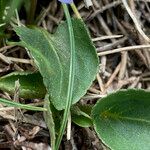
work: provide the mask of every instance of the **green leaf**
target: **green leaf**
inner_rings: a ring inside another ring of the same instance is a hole
[[[50,133],[51,145],[52,150],[55,150],[55,139],[56,141],[55,132],[55,125],[53,117],[53,115],[50,104],[49,96],[48,93],[45,97],[44,102],[44,108],[48,110],[45,112],[44,113],[44,118]]]
[[[73,105],[71,108],[71,120],[77,125],[81,127],[89,127],[93,126],[93,124],[90,114],[92,113],[90,112],[92,107],[91,106],[87,106],[83,105],[84,106],[78,105]],[[58,133],[62,122],[63,115],[63,111],[58,111],[51,103],[50,108],[51,106],[51,110],[53,117],[53,118],[55,125],[55,132]]]
[[[8,23],[13,15],[14,15],[15,10],[19,8],[20,7],[23,0],[0,0],[0,24],[4,23]]]
[[[72,121],[77,125],[81,127],[88,128],[86,127],[90,127],[94,124],[92,124],[92,119],[88,117],[86,117],[83,115],[77,115],[73,114],[72,117]]]
[[[2,103],[8,106],[15,107],[15,108],[19,108],[28,110],[37,111],[47,111],[47,109],[45,108],[40,107],[36,107],[31,105],[18,103],[19,102],[15,102],[1,98],[0,99],[0,103]]]
[[[73,122],[79,126],[84,127],[91,127],[93,125],[92,120],[89,114],[86,113],[86,111],[82,111],[78,106],[72,106],[71,111],[71,117]],[[90,109],[89,108],[89,107],[86,106],[86,108]]]
[[[150,129],[150,92],[149,92],[142,90],[135,90],[131,89],[129,90],[124,90],[111,94],[104,98],[103,98],[97,102],[92,111],[92,115],[95,129],[98,135],[106,145],[108,145],[111,149],[118,150],[149,150],[150,144],[150,133],[149,135]]]
[[[50,107],[52,114],[55,126],[55,132],[57,136],[60,130],[61,124],[62,126],[63,114],[63,110],[61,111],[57,110],[52,104],[53,103],[50,103]]]
[[[44,98],[46,93],[46,89],[43,83],[43,80],[41,74],[37,72],[38,73],[26,72],[14,72],[0,78],[0,89],[4,91],[10,93],[8,94],[14,95],[15,85],[15,81],[18,80],[19,80],[20,86],[20,90],[19,97],[24,98],[28,98],[26,99],[33,98]]]
[[[50,99],[54,106],[59,110],[65,109],[68,87],[69,74],[70,54],[70,46],[68,29],[66,21],[65,23],[60,24],[58,28],[56,33],[52,35],[43,29],[31,29],[24,27],[15,27],[15,31],[20,37],[24,46],[29,49],[30,54],[34,58],[35,62],[38,67],[40,72],[43,77],[43,80],[46,87],[50,96]],[[98,69],[98,58],[94,47],[92,43],[86,28],[84,24],[81,20],[77,19],[72,19],[72,23],[75,36],[75,43],[76,47],[75,58],[75,75],[73,93],[73,99],[72,104],[74,104],[84,95],[94,79]]]
[[[63,114],[63,118],[62,122],[58,135],[56,142],[56,150],[58,150],[62,140],[64,132],[65,132],[65,130],[67,123],[68,118],[70,113],[70,109],[72,104],[73,94],[74,81],[75,71],[75,51],[76,53],[75,48],[75,39],[72,23],[71,18],[69,12],[68,6],[66,4],[62,4],[66,18],[68,30],[69,31],[70,53],[69,71],[69,77],[68,82],[67,93],[65,109]]]
[[[91,114],[92,109],[94,105],[92,104],[85,104],[87,105],[83,104],[85,105],[81,104],[76,104],[82,112],[84,112],[88,115],[90,116]]]

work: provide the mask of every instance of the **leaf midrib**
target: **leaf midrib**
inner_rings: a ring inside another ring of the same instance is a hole
[[[108,112],[104,115],[104,114],[100,116],[103,116],[103,118],[107,118],[106,119],[110,118],[114,119],[127,120],[141,122],[150,124],[150,120],[146,120],[141,118],[137,118],[131,117],[121,116],[118,114],[113,113],[109,112]]]

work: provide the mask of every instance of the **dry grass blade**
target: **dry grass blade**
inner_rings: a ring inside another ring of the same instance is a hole
[[[143,38],[148,42],[150,42],[150,40],[148,36],[144,33],[140,26],[140,24],[136,17],[135,16],[132,12],[129,6],[128,5],[126,0],[122,0],[123,3],[125,8],[126,8],[126,9],[128,13],[132,19],[138,31]]]
[[[112,35],[110,36],[105,36],[94,38],[92,40],[93,42],[97,41],[110,39],[123,37],[123,35]]]
[[[149,48],[150,48],[150,45],[138,45],[134,46],[130,46],[121,48],[119,48],[107,51],[101,52],[98,53],[98,56],[102,56],[111,54],[120,52],[125,51],[135,50],[142,49],[140,50],[144,49],[142,50]]]

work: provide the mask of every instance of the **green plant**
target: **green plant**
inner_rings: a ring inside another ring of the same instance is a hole
[[[113,93],[104,98],[103,98],[97,102],[97,103],[93,108],[92,112],[92,116],[94,123],[94,128],[98,135],[109,148],[116,150],[142,150],[140,149],[148,150],[150,146],[149,140],[150,120],[150,92],[142,90],[128,89],[130,90],[124,90]]]
[[[6,37],[7,40],[10,36],[10,35],[5,33],[5,31],[8,25],[11,21],[11,19],[13,16],[15,12],[15,10],[17,11],[20,7],[22,3],[22,0],[0,0],[0,47],[3,43],[3,41]]]
[[[24,17],[26,16],[26,24],[34,24],[35,21],[34,20],[36,8],[37,0],[25,0],[27,1],[21,0],[0,0],[0,45],[2,45],[6,38],[6,40],[7,40],[12,37],[12,32],[8,32],[7,34],[7,29],[11,28],[10,27],[10,23],[11,24],[15,23],[20,20],[19,19],[20,15],[19,17],[20,8],[23,7],[25,8]],[[17,20],[16,18],[17,16]]]
[[[34,98],[44,98],[46,93],[46,89],[43,83],[43,80],[41,74],[38,72],[33,73],[31,72],[13,72],[0,78],[0,89],[13,95],[15,91],[14,86],[15,88],[15,81],[18,80],[19,80],[20,86],[20,92],[19,97],[27,99]],[[32,84],[33,83],[35,84]]]
[[[94,48],[91,42],[87,31],[83,22],[77,19],[74,19],[71,21],[75,37],[74,41],[76,45],[75,51],[73,55],[74,55],[74,61],[69,62],[72,54],[70,51],[70,45],[69,38],[70,36],[68,30],[67,23],[63,23],[58,27],[57,32],[53,35],[49,35],[45,30],[36,28],[34,29],[29,29],[25,27],[16,27],[15,29],[16,33],[20,36],[22,41],[22,45],[29,49],[30,54],[31,54],[35,61],[43,78],[44,85],[46,86],[48,94],[50,95],[50,101],[58,110],[67,109],[67,111],[65,114],[65,121],[64,125],[63,130],[66,124],[70,106],[78,101],[84,95],[94,79],[97,71],[98,65],[98,59]],[[75,73],[73,73],[71,68],[75,68]],[[69,95],[71,89],[73,96]],[[63,131],[60,132],[61,136],[63,135]],[[73,64],[70,66],[67,64]],[[59,140],[58,144],[61,138],[60,136]],[[68,97],[70,100],[67,101]],[[74,81],[72,80],[74,77]],[[82,43],[81,39],[82,37]],[[69,83],[72,82],[72,84]]]
[[[11,17],[14,15],[15,11],[15,10],[19,9],[20,6],[22,2],[22,0],[6,0],[8,1],[4,0],[0,0],[0,29],[3,29],[3,26],[8,25],[6,24],[10,23]]]
[[[51,144],[52,150],[58,150],[64,133],[69,116],[71,116],[72,122],[82,127],[89,127],[93,126],[98,136],[103,142],[105,144],[112,149],[117,150],[127,149],[132,150],[149,149],[149,134],[150,117],[149,113],[150,107],[150,92],[142,90],[122,90],[111,94],[104,98],[98,100],[94,106],[81,105],[77,103],[86,92],[95,78],[98,68],[99,63],[95,48],[92,43],[88,31],[75,6],[73,1],[65,0],[65,2],[69,3],[78,17],[78,19],[71,18],[66,4],[62,4],[65,12],[66,20],[58,26],[57,30],[54,34],[50,34],[42,28],[36,27],[29,28],[21,26],[15,26],[14,29],[16,33],[20,38],[21,42],[15,44],[25,47],[33,59],[38,69],[38,72],[14,72],[0,78],[0,89],[13,95],[15,91],[14,92],[15,81],[19,79],[20,87],[20,91],[19,96],[26,99],[39,98],[44,98],[44,108],[21,104],[16,102],[9,101],[4,99],[0,99],[0,102],[13,107],[37,111],[43,111],[45,120],[50,133]],[[28,23],[33,22],[36,4],[37,0],[33,0],[34,6],[35,6],[31,16],[28,19]],[[25,5],[29,6],[29,0]],[[136,140],[133,139],[137,136]]]
[[[71,19],[66,5],[63,5],[67,19],[67,22],[60,24],[55,34],[51,35],[43,29],[38,28],[30,29],[26,27],[15,27],[16,33],[20,36],[21,40],[20,44],[25,47],[29,49],[29,52],[33,58],[43,78],[43,82],[46,88],[48,94],[45,99],[45,104],[49,99],[53,105],[59,110],[65,109],[64,114],[58,135],[55,142],[55,126],[53,126],[53,132],[50,131],[51,137],[52,148],[55,149],[55,145],[56,143],[56,149],[58,149],[64,132],[70,111],[70,107],[78,101],[84,95],[94,79],[96,75],[98,68],[98,58],[94,47],[92,43],[86,28],[82,20],[78,19]],[[12,88],[12,84],[16,78],[20,77],[22,90],[20,94],[22,96],[29,94],[23,92],[26,87],[27,80],[27,76],[34,76],[34,74],[29,74],[29,72],[26,77],[25,74],[20,75],[17,73],[4,77],[0,80],[5,82],[2,83],[3,86],[8,81],[9,85],[7,88],[7,92],[13,93],[10,89]],[[54,123],[52,120],[53,116],[52,115],[51,107],[46,107],[48,112],[45,112],[45,119],[48,125]],[[92,119],[87,114],[79,110],[78,113],[74,112],[72,116],[77,116],[82,115],[88,121]],[[81,124],[78,120],[73,119],[76,123]],[[34,79],[38,81],[40,76]],[[33,85],[29,88],[33,90]],[[33,93],[30,89],[29,93]],[[1,87],[6,90],[2,85]],[[90,125],[89,126],[93,123],[90,121]],[[81,39],[82,37],[82,43]],[[50,104],[47,105],[50,106]]]

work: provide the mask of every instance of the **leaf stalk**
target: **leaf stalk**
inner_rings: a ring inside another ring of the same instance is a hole
[[[69,79],[68,88],[67,99],[66,106],[64,111],[62,123],[60,129],[56,142],[56,150],[58,150],[65,130],[68,118],[70,112],[70,108],[72,103],[73,87],[74,82],[75,66],[74,68],[75,60],[75,44],[74,35],[71,19],[69,12],[68,7],[66,4],[62,4],[63,6],[63,7],[65,14],[67,22],[69,34],[70,42],[70,62]]]
[[[71,3],[70,5],[73,11],[76,15],[78,19],[82,19],[80,14],[77,9],[74,3]]]

